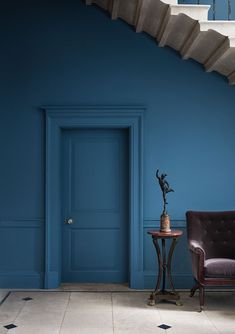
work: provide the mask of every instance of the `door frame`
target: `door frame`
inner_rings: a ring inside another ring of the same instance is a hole
[[[45,210],[45,270],[44,285],[45,289],[56,288],[61,284],[61,263],[62,265],[61,252],[62,245],[61,238],[61,200],[60,196],[61,188],[61,133],[63,129],[95,128],[112,129],[128,129],[129,137],[129,283],[131,288],[144,288],[143,275],[143,120],[145,107],[139,106],[46,106],[41,108],[45,111],[46,125],[46,163]]]

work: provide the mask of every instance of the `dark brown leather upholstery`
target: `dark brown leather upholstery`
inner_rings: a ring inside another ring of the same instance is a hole
[[[187,232],[189,248],[192,258],[192,267],[193,275],[197,283],[191,290],[191,296],[193,296],[197,288],[199,288],[200,304],[201,310],[204,305],[204,286],[235,286],[235,211],[213,212],[186,211]]]

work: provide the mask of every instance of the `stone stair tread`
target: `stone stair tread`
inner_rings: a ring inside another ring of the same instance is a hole
[[[226,36],[233,37],[235,37],[235,21],[224,21],[220,20],[212,21],[202,21],[201,19],[200,23],[200,27],[203,31],[211,29],[216,31]]]

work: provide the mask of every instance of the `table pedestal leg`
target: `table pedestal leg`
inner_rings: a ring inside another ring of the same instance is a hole
[[[153,306],[159,301],[163,300],[166,301],[175,301],[175,305],[182,305],[179,294],[175,290],[171,274],[171,262],[173,253],[177,242],[177,238],[173,238],[171,245],[168,255],[168,257],[166,260],[166,250],[165,239],[162,239],[162,254],[158,243],[158,239],[153,237],[153,242],[156,250],[158,261],[159,268],[158,275],[157,283],[154,292],[152,292],[148,301],[148,305]],[[171,289],[172,290],[166,290],[165,285],[166,287],[166,272],[167,276]],[[160,291],[160,285],[162,279],[162,288]]]

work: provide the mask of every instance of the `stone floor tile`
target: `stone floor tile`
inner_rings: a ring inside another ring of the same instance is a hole
[[[227,330],[229,334],[230,333],[232,328],[233,328],[235,334],[235,312],[228,311],[224,310],[225,311],[220,310],[222,311],[205,311],[206,314],[211,323],[217,328],[220,333],[222,332],[223,333],[227,334]]]
[[[235,312],[235,293],[233,292],[223,292],[219,291],[221,292],[206,292],[205,295],[205,310],[218,311],[222,310],[222,311],[226,310]]]
[[[72,292],[70,296],[69,303],[73,305],[73,303],[80,306],[89,305],[93,305],[97,306],[98,305],[107,306],[111,306],[112,304],[112,297],[111,293],[97,293],[91,292],[85,293],[77,292]]]
[[[6,325],[12,323],[23,308],[25,304],[25,301],[21,301],[23,300],[13,293],[11,293],[5,301],[0,307],[0,327],[4,325]]]
[[[235,332],[234,327],[225,327],[227,328],[223,328],[219,329],[219,334],[234,334]]]
[[[74,313],[76,312],[82,314],[89,312],[93,314],[103,312],[107,313],[112,311],[112,300],[111,293],[78,293],[71,293],[71,295],[67,308],[67,313],[71,312]]]
[[[235,334],[235,293],[227,292],[206,292],[205,312],[197,312],[199,308],[198,294],[190,298],[188,292],[180,293],[183,306],[161,302],[152,307],[146,305],[151,291],[127,291],[119,292],[115,291],[102,293],[93,291],[87,292],[41,291],[31,291],[13,291],[0,307],[0,334],[7,333],[7,330],[2,326],[13,323],[19,327],[9,330],[9,333],[40,334],[129,334],[167,333],[174,334]],[[164,323],[173,327],[165,330],[157,327]],[[26,301],[21,299],[31,296],[32,300]]]
[[[86,300],[87,302],[92,301],[90,302],[96,301],[100,302],[105,301],[110,301],[111,296],[111,292],[100,292],[102,293],[96,292],[85,292],[87,293],[81,292],[71,292],[70,297],[70,301],[76,301],[76,302],[80,300]]]
[[[153,329],[146,328],[146,329],[141,328],[123,329],[114,329],[114,334],[166,334],[169,332],[166,330],[161,329],[157,327]]]
[[[70,292],[66,292],[50,291],[46,290],[36,291],[32,291],[28,290],[30,291],[19,291],[11,293],[13,294],[20,299],[24,298],[25,297],[31,297],[39,301],[41,300],[46,303],[47,301],[51,302],[52,301],[57,301],[59,302],[68,299],[69,295],[70,297]]]
[[[162,324],[162,320],[158,311],[158,310],[147,309],[131,308],[116,306],[114,306],[113,311],[113,317],[114,327],[116,331],[120,331],[127,330],[131,331],[136,330],[142,330],[143,334],[145,332],[155,331],[158,326]]]
[[[60,330],[60,327],[56,327],[40,326],[35,327],[33,326],[19,326],[19,327],[12,329],[7,333],[10,334],[59,334]]]
[[[182,324],[180,325],[176,324],[172,324],[172,328],[166,331],[167,333],[172,334],[220,334],[218,330],[211,325],[206,327],[202,327],[199,325],[191,325],[191,326],[187,324],[188,325]],[[163,332],[162,334],[164,334]]]
[[[54,327],[60,326],[63,320],[64,314],[64,312],[56,312],[58,311],[50,312],[42,312],[44,311],[38,312],[30,312],[23,310],[19,315],[14,322],[17,326],[21,326],[25,325],[38,327],[39,326],[51,326],[49,327],[56,326]]]
[[[148,306],[148,303],[149,293],[145,292],[129,292],[125,293],[112,293],[112,302],[114,307],[119,306],[125,308],[149,309],[152,308]]]
[[[106,312],[94,313],[90,312],[86,313],[68,312],[66,312],[63,322],[62,327],[67,327],[67,328],[71,327],[88,328],[103,328],[101,327],[112,328],[113,326],[112,313],[110,309],[110,312]]]
[[[8,330],[6,328],[2,327],[0,327],[0,334],[4,334],[8,332]]]
[[[100,328],[90,328],[88,327],[84,328],[76,327],[62,327],[60,333],[58,334],[113,334],[113,329],[111,328],[102,327]]]

